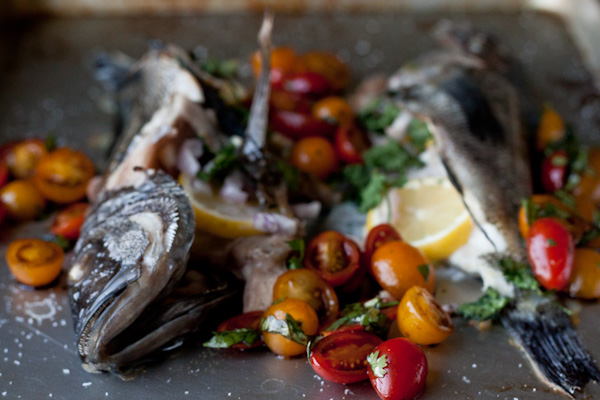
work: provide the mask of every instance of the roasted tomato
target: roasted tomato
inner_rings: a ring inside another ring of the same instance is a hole
[[[271,52],[270,64],[270,77],[271,85],[275,88],[281,88],[285,77],[293,71],[294,71],[297,60],[295,51],[290,47],[283,47],[274,47]],[[260,51],[256,50],[251,57],[251,62],[255,77],[259,76],[261,71],[262,61]]]
[[[94,175],[94,167],[90,159],[83,153],[66,148],[59,148],[41,158],[35,170],[33,177],[33,181],[40,192],[46,199],[53,201],[57,203],[66,204],[80,200],[85,197],[88,182]]]
[[[332,137],[335,131],[336,126],[325,121],[316,119],[309,114],[295,111],[281,110],[275,110],[271,113],[270,120],[272,129],[293,140],[299,140],[308,137]]]
[[[19,239],[10,243],[6,252],[6,259],[10,270],[17,280],[24,284],[36,287],[47,285],[55,280],[60,273],[62,266],[64,255],[62,248],[55,243],[43,241],[38,239]]]
[[[344,125],[346,126],[341,126],[336,130],[334,138],[336,152],[339,158],[348,164],[359,163],[363,162],[362,153],[370,147],[370,143],[366,134],[355,125]]]
[[[552,218],[540,218],[533,223],[529,231],[527,242],[527,249],[529,261],[532,267],[534,274],[538,280],[546,289],[553,290],[560,290],[566,286],[570,278],[573,268],[574,243],[571,234],[561,222]]]
[[[560,189],[564,186],[567,177],[568,155],[565,150],[557,150],[543,160],[541,168],[541,179],[542,185],[546,191],[552,193]]]
[[[347,384],[353,383],[368,379],[366,359],[375,347],[382,343],[382,340],[378,337],[363,331],[344,331],[330,334],[316,342],[310,353],[309,360],[314,371],[320,376],[325,379],[336,383]]]
[[[59,235],[69,240],[75,240],[79,237],[81,226],[83,225],[87,211],[89,207],[89,203],[76,203],[59,212],[54,221],[50,229],[55,235]]]
[[[293,298],[305,301],[313,308],[321,318],[330,318],[338,314],[339,308],[339,302],[335,290],[314,272],[304,268],[287,271],[279,276],[274,285],[273,292],[273,302],[283,298]]]
[[[317,137],[310,137],[299,140],[292,149],[291,158],[291,163],[300,170],[309,173],[322,180],[326,179],[337,167],[337,159],[333,147],[330,142],[323,138]]]
[[[270,96],[270,106],[275,110],[294,111],[305,115],[310,114],[312,107],[310,101],[303,96],[298,94],[291,93],[281,90],[272,90]]]
[[[15,180],[4,186],[0,191],[0,200],[5,206],[9,216],[14,219],[21,220],[29,220],[34,218],[39,215],[45,209],[45,200],[33,184],[27,180]]]
[[[368,374],[372,385],[380,397],[385,400],[413,400],[423,393],[428,372],[428,365],[426,356],[419,346],[405,338],[395,338],[384,342],[375,348],[367,358],[368,364]]]
[[[260,331],[260,323],[264,313],[264,311],[252,311],[250,312],[244,313],[233,317],[221,323],[217,328],[218,332],[232,331],[238,329],[252,329]],[[256,347],[264,343],[262,340],[258,340],[249,346],[245,343],[238,343],[231,346],[233,348],[243,350]]]
[[[315,118],[326,121],[333,124],[340,125],[349,125],[353,123],[354,119],[354,112],[346,100],[341,97],[335,96],[329,96],[317,101],[312,108],[312,114]]]
[[[564,289],[573,297],[584,299],[596,299],[600,298],[600,254],[597,250],[586,248],[576,248],[574,254],[574,263],[572,272],[567,287]]]
[[[354,242],[338,232],[334,231],[326,231],[318,235],[309,243],[304,260],[304,267],[314,271],[333,287],[339,286],[347,282],[358,269],[360,260],[360,251],[358,247]]]
[[[371,229],[368,234],[365,243],[365,248],[364,255],[366,264],[370,270],[371,264],[371,260],[373,255],[376,250],[384,244],[392,241],[396,241],[401,240],[401,237],[394,227],[388,224],[380,224]]]
[[[39,139],[28,139],[17,143],[11,148],[13,149],[6,154],[6,161],[13,176],[18,179],[24,179],[30,177],[33,173],[35,168],[41,157],[47,154],[46,146],[44,141]]]
[[[304,71],[312,71],[326,78],[334,91],[339,91],[345,89],[348,85],[350,78],[350,72],[348,66],[343,62],[333,53],[321,51],[312,51],[304,54],[299,57],[297,70]]]
[[[301,300],[295,299],[286,299],[270,306],[264,313],[262,327],[264,341],[271,351],[279,355],[286,357],[291,357],[299,355],[305,352],[308,342],[308,338],[316,334],[318,329],[318,316],[312,307],[307,303]],[[289,315],[303,332],[294,332],[294,329],[287,324],[287,331],[289,331],[289,338],[274,330],[264,329],[269,327],[269,316],[281,321],[287,321]],[[300,339],[301,335],[305,337],[305,341]]]
[[[392,241],[384,244],[374,252],[371,262],[372,271],[376,279],[382,287],[386,290],[396,299],[400,300],[409,288],[416,285],[424,287],[432,294],[435,289],[435,274],[434,269],[420,250],[407,243],[400,241]]]
[[[440,343],[446,339],[453,331],[453,325],[450,316],[441,307],[430,292],[419,286],[414,286],[406,292],[398,306],[398,315],[397,322],[399,329],[403,336],[420,345],[430,345]]]
[[[330,82],[320,74],[310,71],[305,72],[295,73],[284,79],[283,84],[283,89],[289,92],[314,97],[320,97],[326,95],[331,89]]]

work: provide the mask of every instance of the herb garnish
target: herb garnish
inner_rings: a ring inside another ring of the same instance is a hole
[[[240,343],[244,343],[250,347],[260,339],[260,334],[257,330],[249,328],[243,328],[228,331],[218,332],[213,332],[213,337],[202,345],[205,347],[214,348],[227,348]]]
[[[353,303],[346,306],[342,312],[342,317],[337,320],[325,329],[328,331],[333,331],[343,326],[348,326],[358,324],[364,326],[366,331],[372,332],[380,336],[386,335],[392,321],[387,315],[380,311],[385,308],[397,306],[399,302],[395,301],[383,302],[380,298],[376,297],[364,303]]]
[[[236,77],[239,64],[239,61],[235,59],[223,60],[219,60],[215,58],[209,57],[201,64],[201,69],[213,76],[219,78],[228,79],[232,79]]]
[[[418,119],[413,119],[410,123],[407,129],[407,133],[413,146],[420,152],[424,150],[427,143],[434,138],[428,128],[427,124],[425,122]]]
[[[516,261],[510,258],[503,258],[497,261],[507,281],[515,285],[516,288],[523,290],[529,290],[541,294],[541,289],[539,283],[533,274],[531,268],[527,264]]]
[[[277,319],[275,316],[271,315],[261,321],[261,330],[264,332],[274,333],[279,334],[299,344],[307,346],[309,342],[309,337],[304,332],[301,327],[301,323],[297,321],[290,315],[286,313],[286,319],[284,320]]]
[[[480,321],[492,320],[498,317],[501,311],[509,302],[508,298],[500,295],[499,292],[492,288],[488,288],[484,294],[477,301],[470,303],[466,303],[459,306],[457,313],[466,319]]]
[[[430,272],[430,266],[427,264],[422,264],[417,267],[418,272],[423,276],[425,283],[426,281],[427,283]]]
[[[400,108],[395,104],[393,102],[382,99],[376,99],[358,113],[357,118],[360,125],[370,132],[380,134],[384,134],[386,128],[392,124],[400,112]]]
[[[198,178],[207,182],[211,182],[223,180],[239,163],[237,147],[230,143],[221,148],[214,156],[214,158],[209,162],[205,168],[198,172],[197,176]]]
[[[374,375],[379,378],[383,378],[387,372],[385,368],[387,365],[387,356],[385,355],[379,356],[379,350],[369,354],[366,359],[370,365]]]
[[[287,243],[292,250],[289,257],[287,261],[287,265],[288,269],[299,269],[303,267],[303,261],[305,250],[305,243],[303,239],[295,239],[297,240],[288,241]]]

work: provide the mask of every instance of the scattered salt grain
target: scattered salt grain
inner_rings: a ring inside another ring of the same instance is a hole
[[[3,391],[5,392],[2,392],[2,396],[6,396],[7,395],[7,391]]]
[[[536,392],[537,389],[536,388],[532,388],[532,391],[535,392]]]
[[[85,382],[83,383],[82,384],[83,387],[88,387],[92,385],[92,382]]]
[[[468,384],[472,383],[471,382],[470,379],[469,379],[465,376],[463,376],[462,379],[462,381]]]
[[[189,394],[189,391],[186,390],[185,392],[184,390],[184,394],[187,395]]]
[[[49,393],[49,397],[53,397],[52,393]]]
[[[472,366],[472,368],[475,368],[473,369],[477,368],[477,364],[475,363],[473,363]]]
[[[65,369],[62,370],[62,371],[64,375],[68,375],[70,374],[70,370],[65,368]]]
[[[228,392],[227,396],[228,394],[228,397],[231,397],[231,392]]]
[[[18,366],[20,365],[20,361],[16,360],[14,360],[13,363]]]

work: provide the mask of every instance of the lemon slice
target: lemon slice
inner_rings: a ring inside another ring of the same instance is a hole
[[[179,182],[190,200],[194,210],[197,230],[212,234],[220,237],[231,238],[261,234],[261,231],[255,228],[253,220],[255,214],[259,212],[258,208],[252,205],[246,204],[242,205],[225,202],[218,194],[202,192],[193,189],[191,178],[181,173],[179,178]]]
[[[459,194],[449,180],[437,178],[423,178],[409,181],[404,187],[389,189],[388,195],[380,205],[368,212],[365,228],[367,232],[375,226],[384,223],[389,223],[396,228],[404,240],[423,251],[427,258],[432,261],[437,261],[448,257],[457,249],[467,242],[472,228],[472,222]]]

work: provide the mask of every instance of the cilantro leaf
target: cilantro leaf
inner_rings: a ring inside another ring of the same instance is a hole
[[[53,151],[57,146],[57,135],[53,132],[51,132],[47,134],[44,145],[45,145],[46,150],[49,152]]]
[[[421,264],[423,265],[419,265],[417,268],[419,272],[423,277],[425,282],[427,282],[430,274],[430,266],[427,264]]]
[[[301,324],[290,315],[286,313],[286,320],[277,319],[275,316],[271,315],[261,321],[261,329],[266,332],[279,334],[288,339],[305,346],[309,344],[309,339],[302,329]]]
[[[288,269],[298,269],[303,267],[303,262],[305,251],[305,243],[303,239],[295,239],[297,240],[288,241],[287,243],[292,250],[291,254],[287,261]]]
[[[213,332],[213,337],[202,345],[205,347],[214,348],[227,348],[240,343],[244,343],[251,346],[260,339],[260,334],[257,330],[249,328],[242,328],[229,331],[217,332]]]
[[[470,320],[483,321],[495,319],[501,311],[509,302],[508,298],[500,295],[499,292],[492,288],[488,288],[484,294],[477,300],[475,302],[462,304],[457,310],[457,313],[466,319]]]
[[[427,142],[433,139],[432,135],[428,128],[427,124],[425,122],[418,119],[413,119],[409,124],[407,131],[408,136],[415,147],[418,151],[423,151]]]
[[[207,182],[223,180],[227,175],[232,170],[238,165],[239,161],[236,147],[230,143],[221,148],[218,153],[216,153],[213,159],[208,163],[206,168],[198,172],[197,177]]]
[[[527,264],[521,263],[509,258],[501,258],[498,262],[501,269],[507,281],[514,284],[518,288],[524,290],[531,290],[541,295],[541,291],[539,283],[533,274],[530,267]]]
[[[374,352],[369,354],[366,359],[369,364],[370,365],[374,375],[379,378],[383,378],[386,375],[387,371],[385,368],[387,367],[387,356],[385,355],[379,356],[379,351],[377,350]]]
[[[369,104],[369,105],[359,112],[357,117],[359,124],[367,130],[367,131],[379,134],[384,134],[386,128],[391,125],[396,118],[400,111],[399,107],[391,101],[387,101],[383,99],[376,99]]]
[[[343,326],[348,326],[358,324],[364,326],[366,331],[372,332],[379,336],[385,336],[387,333],[392,322],[388,316],[381,312],[382,309],[399,305],[397,301],[383,302],[380,298],[376,297],[364,303],[352,303],[346,306],[342,312],[342,317],[337,320],[325,329],[328,331],[333,331]]]
[[[55,235],[52,241],[62,248],[65,252],[70,250],[72,246],[70,241],[64,237],[60,235]]]

